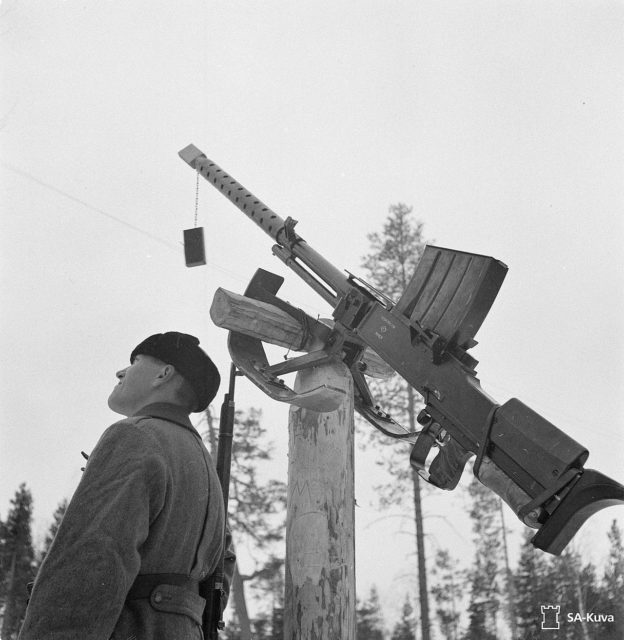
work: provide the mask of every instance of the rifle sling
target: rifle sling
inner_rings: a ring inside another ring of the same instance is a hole
[[[479,472],[483,458],[488,448],[490,438],[490,434],[495,421],[496,412],[500,405],[496,404],[491,408],[487,418],[484,431],[476,458],[473,467],[473,473],[478,479],[479,475]]]

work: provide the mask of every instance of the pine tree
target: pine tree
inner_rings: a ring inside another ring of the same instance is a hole
[[[497,613],[500,603],[499,577],[501,558],[501,538],[498,497],[480,483],[477,479],[473,478],[469,486],[469,492],[472,498],[472,507],[470,511],[475,545],[475,559],[472,569],[468,572],[470,586],[469,625],[463,640],[495,640],[497,636]]]
[[[258,640],[261,633],[268,639],[282,640],[284,633],[284,562],[282,558],[272,557],[264,565],[261,569],[250,575],[241,576],[242,584],[252,583],[256,592],[260,592],[263,601],[268,604],[270,599],[271,605],[264,608],[256,617],[253,622],[254,628],[254,640]]]
[[[624,640],[624,545],[622,537],[622,532],[618,526],[616,520],[613,520],[608,535],[610,548],[601,587],[601,613],[614,616],[614,622],[606,622],[601,625],[601,637],[605,640]]]
[[[591,562],[581,566],[576,576],[575,587],[575,591],[579,609],[584,608],[586,613],[605,613],[597,609],[600,603],[601,594],[596,574],[596,568]],[[593,623],[584,628],[581,636],[582,640],[591,640],[595,635],[596,628]]]
[[[508,531],[505,524],[503,501],[499,498],[498,503],[504,564],[504,584],[506,595],[505,611],[511,634],[511,640],[517,640],[518,638],[516,603],[515,583],[510,561],[508,541],[507,535]]]
[[[0,596],[3,606],[1,637],[5,640],[16,638],[25,614],[27,594],[26,586],[33,578],[34,573],[33,569],[34,555],[32,544],[31,524],[32,518],[32,496],[30,491],[23,482],[19,487],[11,501],[11,506],[6,520],[1,528],[0,549]]]
[[[567,613],[579,614],[583,617],[594,608],[599,598],[594,567],[590,564],[583,566],[579,554],[572,549],[568,547],[561,555],[552,559],[550,563],[550,569],[547,579],[549,586],[548,604],[555,604],[561,607],[561,619],[565,620]],[[586,621],[581,620],[577,623],[569,625],[564,625],[557,631],[551,633],[554,640],[592,640],[594,629],[589,627]]]
[[[270,620],[268,614],[265,612],[261,612],[257,617],[253,619],[252,623],[253,627],[253,640],[271,640],[272,637],[270,629]]]
[[[236,613],[228,608],[226,611],[226,623],[225,628],[219,635],[223,637],[218,640],[242,640],[242,634]]]
[[[267,595],[273,593],[275,579],[279,580],[283,570],[283,558],[276,554],[282,552],[280,543],[283,543],[286,494],[286,483],[271,479],[264,481],[259,479],[262,463],[270,463],[272,456],[272,446],[267,437],[267,430],[261,426],[262,411],[252,408],[248,412],[236,411],[232,449],[228,518],[235,546],[242,545],[253,548],[256,565],[250,573],[243,574],[236,568],[229,607],[236,609],[237,626],[242,640],[248,640],[252,635],[246,599],[246,584],[252,584]],[[214,456],[216,443],[215,422],[211,415],[207,413],[207,431],[201,435]],[[268,610],[263,612],[268,616],[272,615]]]
[[[237,411],[232,454],[232,469],[230,483],[230,508],[229,518],[232,528],[238,535],[242,534],[252,541],[259,550],[268,550],[272,544],[283,540],[284,512],[286,501],[286,483],[272,479],[262,482],[259,478],[259,463],[272,461],[272,445],[267,440],[267,430],[261,426],[262,412],[252,407],[247,414]]]
[[[281,604],[274,603],[271,618],[271,622],[272,636],[273,640],[283,640],[284,636],[284,606],[283,589],[281,592]]]
[[[368,600],[364,604],[359,604],[356,608],[356,640],[384,640],[384,634],[383,619],[377,590],[374,584],[371,588]]]
[[[368,234],[371,251],[363,260],[366,280],[396,302],[406,288],[424,251],[423,222],[412,220],[412,208],[402,203],[391,205],[381,233]],[[382,507],[402,503],[406,497],[410,497],[413,511],[418,563],[418,574],[421,632],[423,640],[430,640],[430,624],[424,531],[420,476],[406,463],[409,451],[405,451],[406,464],[396,465],[397,447],[391,446],[387,439],[366,425],[365,430],[370,442],[382,452],[379,463],[392,475],[392,481],[384,486],[376,487],[381,497]],[[373,395],[385,399],[382,408],[412,431],[417,431],[416,417],[422,405],[421,396],[409,385],[397,376],[381,383],[370,382]],[[402,453],[405,445],[398,443]]]
[[[401,617],[395,626],[392,633],[391,640],[416,640],[415,630],[416,626],[416,622],[413,614],[414,612],[413,608],[410,602],[409,595],[407,595],[402,609]]]
[[[49,528],[44,541],[44,545],[37,564],[37,569],[40,567],[48,552],[55,537],[68,506],[68,499],[63,499],[59,504],[53,515],[53,521]]]
[[[280,609],[275,608],[271,611],[262,611],[252,620],[253,634],[253,640],[283,640],[284,636],[283,621],[283,607]]]
[[[530,541],[535,532],[525,532],[517,569],[514,575],[516,602],[515,610],[517,617],[517,624],[520,637],[526,640],[537,637],[542,633],[541,626],[541,605],[557,604],[551,601],[551,586],[548,579],[549,569],[545,554],[531,545]]]
[[[435,582],[431,590],[436,604],[436,613],[441,633],[446,640],[457,640],[460,613],[458,604],[462,594],[462,575],[456,570],[457,563],[452,559],[448,550],[437,550],[434,567],[432,572]]]
[[[283,572],[284,568],[284,563],[280,559],[275,561],[278,563],[278,570],[273,572],[267,588],[267,592],[271,593],[273,598],[271,613],[271,632],[273,640],[282,640],[284,636],[284,606],[285,590],[284,583],[285,581]]]

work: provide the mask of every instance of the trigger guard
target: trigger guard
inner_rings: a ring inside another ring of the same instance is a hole
[[[424,426],[422,430],[418,436],[410,454],[410,463],[413,469],[415,469],[421,478],[430,483],[435,484],[430,478],[430,473],[427,464],[427,460],[436,441],[430,430],[429,426]]]

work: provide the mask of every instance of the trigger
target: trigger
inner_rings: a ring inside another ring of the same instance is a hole
[[[425,425],[419,434],[413,447],[410,456],[410,464],[425,481],[431,482],[429,470],[427,463],[429,457],[432,449],[436,443],[436,439],[432,432],[429,425]]]

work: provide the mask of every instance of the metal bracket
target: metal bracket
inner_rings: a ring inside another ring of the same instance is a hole
[[[309,344],[317,344],[323,347],[276,364],[269,363],[261,340],[238,332],[230,331],[228,339],[228,348],[234,364],[249,380],[274,400],[318,411],[327,412],[337,409],[344,397],[344,389],[322,384],[304,392],[295,392],[279,376],[333,362],[344,361],[350,369],[354,384],[354,399],[355,409],[381,432],[393,438],[413,440],[417,435],[395,421],[375,403],[362,371],[362,356],[366,347],[342,325],[338,324],[332,328],[320,321],[312,318],[275,295],[284,281],[282,277],[262,269],[258,269],[244,292],[245,296],[277,306],[300,322],[305,319],[306,332],[311,337]],[[347,304],[348,311],[354,314],[352,321],[362,312],[363,297],[356,290],[352,300],[353,305]]]
[[[356,366],[351,366],[351,372],[354,383],[354,405],[359,414],[371,423],[377,429],[386,435],[393,438],[413,441],[418,433],[411,432],[393,419],[389,414],[382,410],[380,406],[375,404],[374,400],[362,372]]]
[[[320,357],[321,353],[317,352],[303,356],[304,362],[297,358],[272,367],[269,363],[261,340],[231,330],[228,339],[228,348],[234,364],[250,381],[275,400],[321,412],[333,411],[339,407],[344,397],[344,390],[330,385],[323,384],[304,392],[296,392],[285,384],[278,376],[306,367],[316,366],[322,362],[328,362],[329,358]],[[248,286],[244,295],[251,298],[275,304],[295,317],[300,320],[301,311],[274,296],[283,282],[283,278],[259,268]],[[311,331],[317,331],[326,335],[329,331],[325,325],[308,317],[308,321],[314,324],[309,327]],[[295,360],[299,362],[293,366]]]

